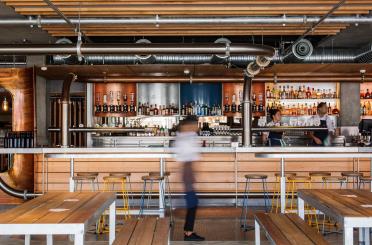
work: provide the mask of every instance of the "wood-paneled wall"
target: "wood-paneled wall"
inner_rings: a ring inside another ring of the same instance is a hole
[[[254,173],[268,174],[269,189],[273,191],[275,183],[275,173],[280,170],[279,159],[256,159],[253,154],[238,154],[235,161],[235,153],[212,153],[202,155],[202,159],[194,165],[195,167],[196,182],[195,186],[198,192],[225,193],[233,193],[236,191],[235,176],[237,168],[237,174],[238,192],[243,192],[245,180],[244,175]],[[159,159],[75,159],[75,172],[99,172],[99,181],[102,187],[102,177],[112,172],[131,172],[132,189],[136,192],[140,192],[142,187],[141,177],[151,171],[159,171]],[[286,161],[286,171],[295,172],[299,175],[308,175],[309,171],[328,171],[337,176],[343,171],[351,171],[357,168],[357,161],[353,163],[353,159],[302,159],[300,160],[292,159]],[[69,166],[70,163],[68,159],[48,159],[48,191],[57,191],[68,190]],[[171,188],[173,192],[183,192],[182,173],[182,165],[173,159],[166,160],[166,170],[171,172],[170,180],[171,184]],[[35,173],[35,187],[36,191],[42,191],[42,155],[36,156]],[[359,159],[359,169],[365,175],[369,175],[369,160],[365,159]],[[257,191],[261,191],[261,183],[253,184],[253,190]],[[313,188],[321,187],[321,180],[319,177],[313,185]],[[87,185],[82,188],[88,190],[91,185]]]

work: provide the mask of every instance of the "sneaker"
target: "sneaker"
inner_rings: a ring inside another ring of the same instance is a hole
[[[205,238],[198,235],[196,233],[192,233],[192,234],[188,236],[186,235],[184,235],[184,241],[204,241],[205,239]]]

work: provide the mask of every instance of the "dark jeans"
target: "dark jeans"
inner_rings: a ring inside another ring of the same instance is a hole
[[[185,162],[187,163],[182,163],[184,164],[183,175],[183,180],[185,187],[186,193],[185,198],[187,209],[187,211],[185,219],[184,231],[193,231],[194,227],[195,220],[198,203],[198,200],[195,192],[193,186],[194,181],[195,181],[192,168],[192,162]]]

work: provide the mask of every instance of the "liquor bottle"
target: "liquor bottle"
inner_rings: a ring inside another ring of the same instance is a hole
[[[157,107],[157,104],[155,104],[154,109],[154,115],[158,115],[159,113],[159,111]]]
[[[226,113],[230,112],[229,98],[227,94],[225,97],[225,99],[224,112]],[[255,94],[253,94],[253,97],[255,98]],[[256,99],[254,99],[252,99],[254,100]]]
[[[329,115],[332,114],[332,110],[330,102],[328,105],[327,111]]]
[[[286,99],[287,98],[287,94],[285,88],[285,86],[283,86],[282,90],[283,88],[281,95],[281,99]]]
[[[360,103],[360,114],[364,116],[363,105],[363,103]]]
[[[280,85],[279,86],[277,93],[277,98],[275,99],[279,99],[282,98],[282,89]]]
[[[302,87],[300,85],[298,89],[297,99],[303,99],[304,97],[304,91],[302,91]]]
[[[149,115],[152,116],[154,115],[154,111],[152,103],[149,108]]]
[[[293,86],[291,86],[289,94],[289,99],[294,99],[295,98],[294,93],[294,91]]]
[[[257,112],[257,108],[256,101],[253,101],[252,110],[253,112]]]
[[[307,87],[306,95],[306,99],[310,99],[312,95],[310,89],[310,87]]]
[[[111,91],[109,92],[110,96],[110,104],[109,109],[110,107],[110,112],[113,113],[115,112],[114,97],[113,91]]]
[[[107,97],[107,96],[105,93],[103,96],[103,112],[108,112]]]
[[[365,98],[365,94],[362,90],[360,93],[360,99],[364,99]]]
[[[234,113],[237,111],[236,102],[235,103],[236,96],[234,93],[232,96],[232,100],[231,111]]]
[[[142,115],[142,106],[140,102],[138,104],[138,108],[137,113],[138,115]]]
[[[117,105],[114,107],[116,107],[115,110],[117,112],[121,112],[121,108],[122,109],[120,105],[121,97],[120,91],[117,91]]]
[[[271,98],[272,97],[270,88],[271,87],[267,86],[266,93],[266,98]]]
[[[264,107],[262,101],[259,102],[258,111],[260,112],[264,112]]]
[[[289,99],[290,97],[290,87],[291,86],[287,85],[286,94],[286,98]]]
[[[317,113],[317,108],[316,103],[314,103],[312,109],[312,115],[316,115]]]
[[[316,99],[317,97],[317,96],[316,92],[314,88],[312,88],[311,95],[311,99]]]
[[[371,93],[370,95],[369,89],[366,89],[366,92],[364,98],[366,99],[370,99],[371,97]]]
[[[130,104],[130,112],[133,113],[136,111],[135,104],[134,106],[134,101],[131,101]]]
[[[97,93],[96,99],[96,103],[95,110],[96,112],[100,112],[102,111],[102,107],[100,102],[101,98],[99,93]]]

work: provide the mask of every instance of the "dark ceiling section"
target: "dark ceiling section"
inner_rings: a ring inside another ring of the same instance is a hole
[[[6,27],[0,26],[0,43],[7,43],[5,44],[12,43],[48,43],[54,40],[48,33],[35,26],[36,27],[24,26],[16,26],[18,27],[12,26]],[[4,3],[0,2],[0,19],[19,18],[24,18],[24,17],[16,13],[13,8],[6,6]]]

